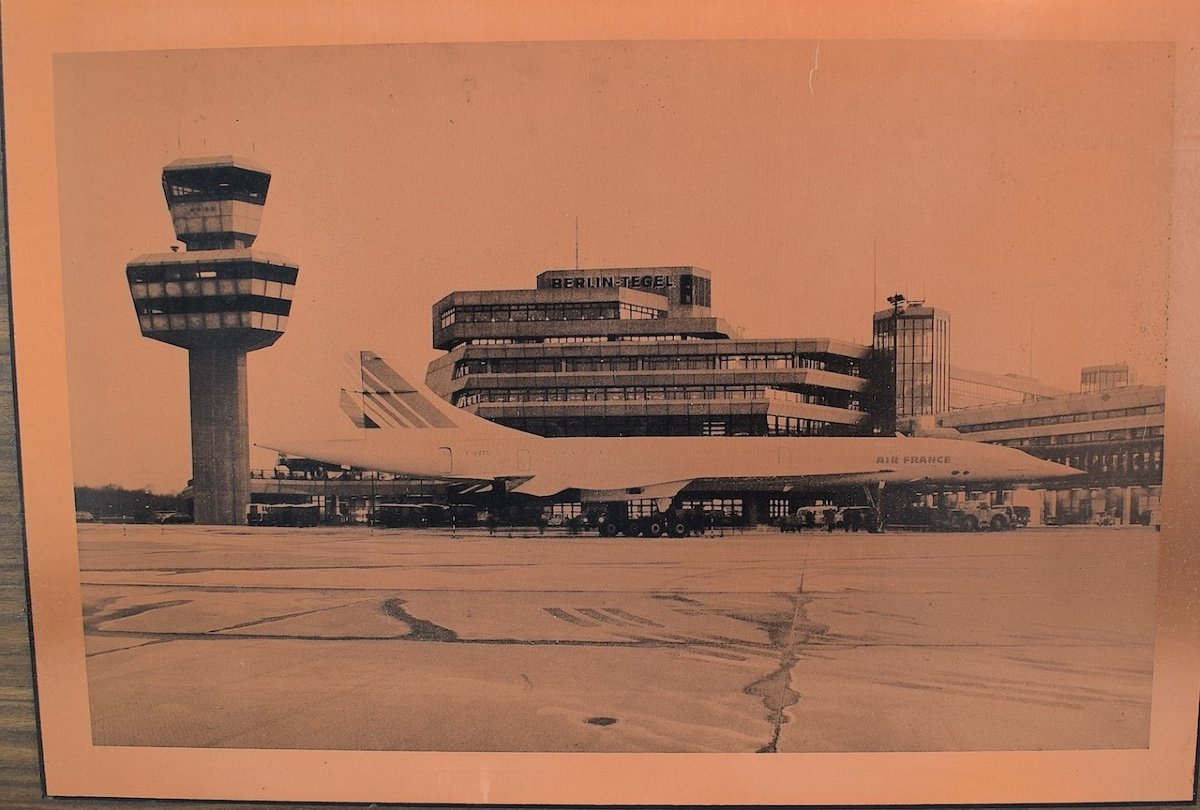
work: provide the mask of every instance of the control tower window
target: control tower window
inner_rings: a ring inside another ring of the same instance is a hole
[[[260,204],[264,203],[271,176],[262,173],[249,171],[232,166],[172,171],[163,175],[164,189],[169,200],[183,202],[233,199]]]
[[[169,187],[170,197],[177,199],[186,198],[192,196],[196,196],[204,193],[203,190],[196,188],[176,183],[172,183]]]

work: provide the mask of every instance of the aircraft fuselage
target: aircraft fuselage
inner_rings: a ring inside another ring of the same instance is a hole
[[[654,483],[708,479],[804,479],[812,485],[927,481],[953,483],[1030,481],[1063,476],[1068,468],[1030,456],[1016,449],[958,439],[885,437],[595,437],[549,438],[513,433],[462,440],[454,431],[426,431],[394,431],[364,439],[321,442],[294,449],[308,457],[409,476],[478,479],[542,479],[545,483],[536,494],[549,487],[597,490],[627,489]]]

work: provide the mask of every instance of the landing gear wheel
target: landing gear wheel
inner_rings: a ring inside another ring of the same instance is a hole
[[[615,522],[605,522],[600,525],[599,532],[602,537],[615,537],[619,532],[619,528]]]
[[[674,520],[669,522],[667,529],[669,535],[674,538],[679,538],[686,537],[689,533],[689,529],[686,523],[681,520]]]

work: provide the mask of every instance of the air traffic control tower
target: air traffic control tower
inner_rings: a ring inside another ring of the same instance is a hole
[[[249,456],[246,353],[272,345],[283,333],[299,268],[278,255],[252,250],[268,189],[271,173],[237,157],[179,159],[163,168],[162,185],[178,240],[186,244],[187,251],[144,255],[127,264],[126,274],[143,336],[188,349],[195,521],[202,524],[245,524],[249,500]]]

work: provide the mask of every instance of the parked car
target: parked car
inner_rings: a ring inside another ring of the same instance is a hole
[[[1030,525],[1032,517],[1031,509],[1027,506],[1015,505],[1010,507],[1014,528],[1025,528]]]

